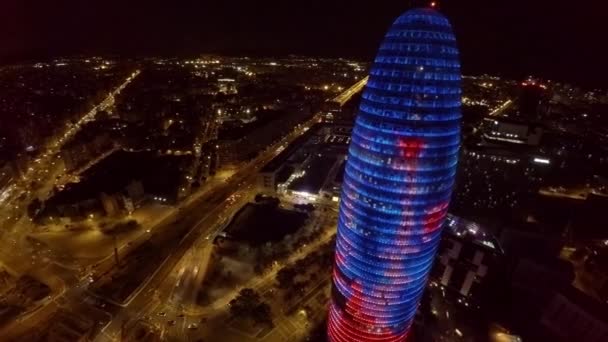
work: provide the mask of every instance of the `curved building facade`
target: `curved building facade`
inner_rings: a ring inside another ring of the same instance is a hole
[[[450,24],[444,16],[431,9],[414,9],[405,13],[396,20],[386,35],[373,64],[357,117],[350,147],[341,199],[333,281],[333,291],[329,314],[328,335],[330,340],[336,342],[381,341],[404,341],[408,334],[438,247],[443,223],[446,217],[455,177],[460,141],[461,73],[456,41]]]

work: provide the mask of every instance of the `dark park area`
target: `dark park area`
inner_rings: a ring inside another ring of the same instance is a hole
[[[230,240],[249,243],[256,246],[269,242],[276,242],[281,240],[287,235],[295,233],[299,228],[303,226],[308,217],[305,213],[284,209],[273,203],[267,203],[257,204],[249,203],[238,212],[225,230],[226,237]]]

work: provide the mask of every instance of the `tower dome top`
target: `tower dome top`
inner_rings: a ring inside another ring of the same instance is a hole
[[[450,26],[449,20],[441,13],[434,9],[426,7],[419,7],[421,8],[416,8],[406,11],[402,15],[398,17],[394,24],[412,24],[417,23],[429,25]]]

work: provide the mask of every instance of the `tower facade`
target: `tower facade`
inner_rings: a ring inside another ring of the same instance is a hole
[[[333,342],[386,341],[405,341],[424,289],[438,246],[454,183],[460,145],[461,93],[461,77],[457,45],[451,26],[445,17],[432,9],[413,9],[400,16],[387,33],[371,69],[370,78],[364,91],[352,136],[341,199],[333,278],[333,290],[329,313],[328,336]]]

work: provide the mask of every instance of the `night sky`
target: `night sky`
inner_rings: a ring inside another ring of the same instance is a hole
[[[300,54],[313,56],[350,57],[370,61],[386,30],[399,14],[410,7],[410,0],[324,0],[289,0],[279,1],[257,0],[194,0],[190,1],[88,0],[4,0],[0,6],[0,60],[9,64],[24,59],[33,59],[80,54],[116,54],[128,56],[159,55],[193,55],[207,52],[258,55]],[[601,0],[575,1],[552,0],[446,0],[440,1],[442,10],[451,20],[455,28],[461,50],[463,67],[466,74],[490,73],[519,78],[532,74],[587,86],[608,87],[608,2]]]

